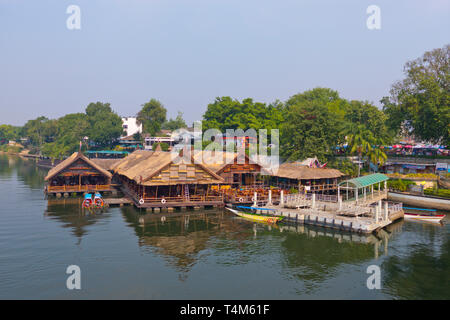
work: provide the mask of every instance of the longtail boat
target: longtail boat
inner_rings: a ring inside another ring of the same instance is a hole
[[[435,214],[436,210],[432,209],[413,208],[405,207],[404,208],[405,212],[404,213],[404,218],[409,220],[422,221],[437,223],[440,223],[441,221],[445,216],[445,214]]]
[[[259,214],[242,212],[234,209],[229,208],[225,208],[232,212],[238,216],[255,221],[269,223],[274,224],[282,220],[283,218],[284,217],[279,217],[263,215]]]

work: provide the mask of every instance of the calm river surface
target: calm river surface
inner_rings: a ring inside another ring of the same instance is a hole
[[[83,214],[78,199],[56,200],[44,200],[43,180],[47,172],[36,167],[33,162],[0,154],[0,299],[119,299],[322,299],[450,299],[450,220],[446,218],[444,226],[401,221],[392,226],[378,238],[352,235],[320,228],[294,227],[271,228],[265,225],[245,221],[222,210],[190,211],[186,214],[161,220],[162,215],[142,214],[132,207],[110,208],[103,213]],[[66,285],[66,267],[77,264],[81,269],[81,290],[67,290]],[[369,290],[366,285],[368,275],[366,271],[369,265],[378,265],[381,269],[381,290]]]

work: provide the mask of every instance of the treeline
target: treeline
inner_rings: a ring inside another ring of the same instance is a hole
[[[83,149],[90,148],[109,149],[115,147],[119,138],[124,134],[121,117],[113,111],[109,103],[96,102],[88,105],[83,113],[71,113],[57,119],[49,119],[43,116],[30,120],[22,127],[7,125],[0,125],[0,144],[4,144],[11,140],[27,139],[27,148],[34,154],[42,153],[46,157],[61,158],[68,155],[79,149],[81,141]],[[144,133],[157,134],[162,129],[173,130],[187,126],[182,117],[182,113],[179,112],[176,118],[167,120],[166,115],[167,111],[159,101],[152,99],[147,103],[142,105],[142,109],[138,114],[138,120],[143,123]]]
[[[209,105],[204,115],[203,128],[238,129],[280,128],[281,142],[280,154],[291,161],[316,156],[323,161],[333,158],[337,147],[348,144],[347,153],[369,158],[375,164],[382,164],[386,158],[381,146],[393,143],[400,134],[412,135],[421,140],[446,145],[450,145],[450,75],[449,71],[450,55],[450,44],[444,47],[427,52],[422,57],[407,63],[404,68],[405,78],[393,85],[389,96],[382,98],[382,111],[368,101],[347,100],[339,96],[338,92],[328,88],[317,88],[294,95],[285,102],[277,101],[271,104],[256,102],[251,99],[240,101],[225,97],[218,98]]]
[[[393,85],[389,96],[383,97],[381,110],[368,101],[349,100],[341,97],[337,91],[327,88],[317,88],[293,95],[286,101],[278,101],[268,104],[248,98],[241,101],[227,97],[219,97],[209,104],[203,116],[203,129],[216,128],[224,132],[228,129],[268,129],[280,129],[280,153],[285,159],[296,160],[316,156],[322,161],[329,161],[336,152],[336,148],[348,145],[347,153],[369,158],[374,164],[383,163],[386,158],[381,146],[393,143],[401,133],[413,134],[417,139],[446,145],[450,145],[450,86],[449,82],[450,44],[444,47],[427,52],[420,58],[406,63],[404,70],[405,78]],[[84,137],[88,137],[91,144],[100,147],[106,147],[114,143],[123,134],[121,119],[111,108],[109,103],[90,103],[84,113],[69,114],[53,121],[42,117],[27,122],[22,128],[5,125],[0,126],[0,141],[29,137],[31,145],[41,150],[43,154],[55,157],[65,156],[76,150]],[[144,132],[155,135],[163,129],[173,130],[187,126],[180,112],[175,119],[167,119],[167,111],[159,100],[152,99],[143,105],[137,116],[138,121],[143,124]],[[349,170],[354,169],[347,164],[339,164]]]

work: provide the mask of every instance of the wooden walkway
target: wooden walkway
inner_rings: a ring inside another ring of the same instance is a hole
[[[110,206],[117,206],[132,205],[133,203],[134,202],[130,199],[125,197],[123,198],[103,198],[105,205]]]
[[[308,224],[361,233],[370,233],[380,230],[403,216],[403,209],[401,204],[384,201],[381,200],[387,195],[383,192],[365,201],[353,202],[347,202],[337,201],[333,196],[325,197],[320,197],[304,195],[289,195],[283,198],[281,203],[277,206],[273,205],[267,205],[263,207],[251,207],[258,213],[284,217],[283,221],[296,224]]]

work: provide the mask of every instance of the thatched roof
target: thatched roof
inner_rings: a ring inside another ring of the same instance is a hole
[[[307,166],[296,163],[282,163],[277,170],[272,173],[273,176],[292,179],[297,180],[306,180],[325,179],[338,178],[345,175],[337,169],[319,168],[310,168]]]
[[[192,156],[189,163],[193,164],[188,169],[198,173],[195,166],[199,167],[208,177],[206,177],[199,175],[190,175],[184,179],[181,177],[186,173],[187,169],[182,169],[183,175],[178,176],[177,173],[170,172],[170,175],[168,172],[171,166],[176,166],[172,158],[171,152],[141,150],[137,150],[113,166],[112,168],[115,173],[122,175],[135,182],[142,185],[163,185],[188,183],[207,184],[216,184],[224,182],[223,178],[217,175],[214,171],[202,164],[195,164]],[[174,174],[176,174],[177,179],[170,181],[165,180],[159,177],[163,171],[170,177]]]
[[[62,171],[79,159],[83,160],[85,162],[92,167],[98,171],[103,175],[111,179],[112,175],[112,174],[107,171],[100,166],[89,159],[81,153],[79,152],[75,152],[69,157],[50,170],[45,178],[45,182],[59,174]]]
[[[108,159],[94,158],[89,160],[91,160],[91,161],[99,166],[105,170],[110,171],[112,171],[113,166],[123,159]]]
[[[241,164],[247,163],[260,165],[261,169],[261,174],[268,174],[260,163],[254,161],[250,161],[250,158],[245,154],[241,154],[234,152],[229,152],[223,151],[221,156],[214,152],[210,151],[197,151],[194,155],[194,159],[207,167],[213,171],[217,174],[220,174],[225,169],[227,165],[231,165],[235,163]]]
[[[194,153],[194,158],[197,162],[201,163],[217,173],[221,172],[226,166],[229,162],[234,163],[234,161],[238,155],[237,153],[223,152],[220,157],[219,152],[216,153],[211,151],[198,151]]]

